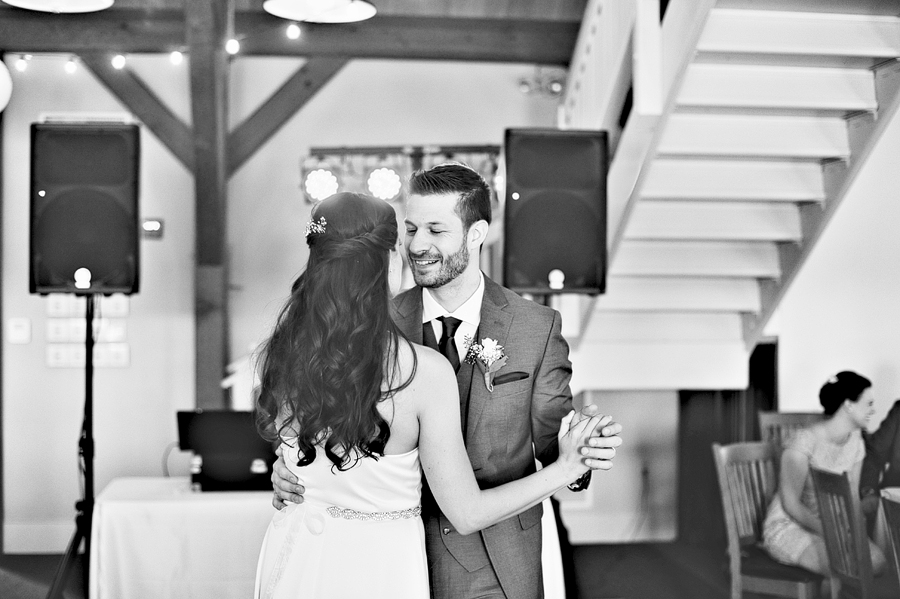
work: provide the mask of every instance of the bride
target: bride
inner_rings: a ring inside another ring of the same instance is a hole
[[[273,516],[260,552],[255,597],[379,597],[427,599],[429,592],[421,509],[422,471],[442,511],[462,535],[475,532],[532,507],[588,470],[579,453],[593,430],[610,417],[576,418],[572,411],[559,424],[559,460],[528,477],[484,491],[478,487],[464,448],[460,427],[460,407],[454,370],[440,353],[407,341],[390,318],[389,298],[399,290],[402,263],[395,211],[387,203],[362,194],[338,193],[314,207],[305,235],[310,251],[306,270],[298,277],[273,332],[263,347],[257,413],[262,435],[280,443],[286,463],[307,489],[303,503],[290,505]]]

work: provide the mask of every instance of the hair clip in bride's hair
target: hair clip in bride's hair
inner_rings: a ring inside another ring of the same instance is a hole
[[[827,381],[828,384],[835,384],[839,381],[838,380],[837,376],[831,376]]]
[[[317,234],[321,234],[325,233],[327,223],[324,217],[321,217],[317,220],[312,220],[307,222],[305,230],[305,235],[308,236],[313,233]]]

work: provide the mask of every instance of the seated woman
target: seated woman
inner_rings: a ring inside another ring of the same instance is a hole
[[[874,400],[870,380],[856,373],[844,371],[829,379],[822,387],[818,396],[827,419],[799,430],[786,441],[781,459],[779,489],[770,505],[763,527],[763,545],[773,558],[786,564],[797,565],[819,574],[828,575],[829,568],[822,528],[810,467],[838,473],[849,472],[852,488],[858,490],[862,463],[865,453],[861,432],[874,412],[873,408]],[[875,575],[882,573],[886,566],[885,556],[878,547],[869,541]]]

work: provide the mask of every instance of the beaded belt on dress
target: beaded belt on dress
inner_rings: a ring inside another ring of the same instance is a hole
[[[421,512],[421,506],[400,510],[381,512],[363,512],[347,508],[343,508],[336,506],[330,506],[325,510],[332,518],[341,518],[349,520],[372,521],[382,521],[414,518],[420,516]]]

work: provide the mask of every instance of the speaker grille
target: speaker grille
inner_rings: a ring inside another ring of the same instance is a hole
[[[597,262],[593,259],[572,259],[574,255],[589,256],[602,256],[601,238],[597,233],[597,223],[601,220],[596,206],[591,206],[579,195],[564,191],[542,191],[530,195],[525,202],[513,201],[517,208],[512,210],[517,213],[513,219],[515,229],[513,242],[517,249],[508,259],[506,283],[512,289],[528,290],[532,293],[549,289],[552,271],[563,272],[562,284],[571,290],[585,290],[597,287]]]
[[[134,278],[135,265],[132,250],[137,242],[133,218],[122,207],[116,198],[100,190],[81,188],[60,194],[46,206],[34,224],[34,244],[40,250],[35,257],[38,279],[53,287],[66,286],[68,281],[74,281],[74,272],[80,268],[88,268],[92,274],[93,287],[108,289],[127,289]],[[65,242],[60,241],[61,236],[65,236]]]

